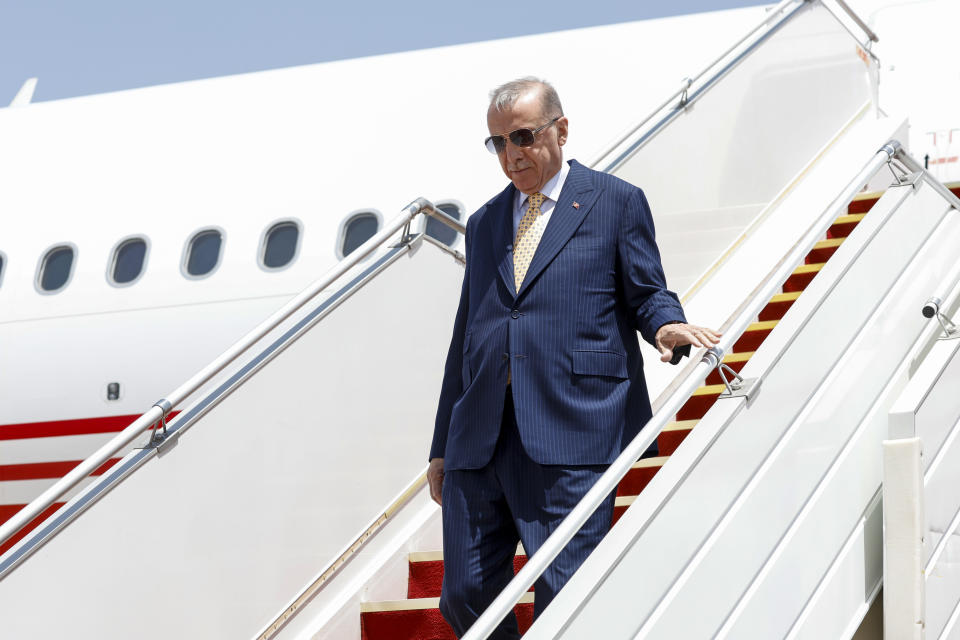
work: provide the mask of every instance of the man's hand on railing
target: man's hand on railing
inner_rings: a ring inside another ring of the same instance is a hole
[[[442,505],[442,489],[444,474],[444,458],[434,458],[430,460],[427,472],[427,480],[429,487],[431,497],[438,505]]]
[[[661,354],[661,362],[669,362],[674,358],[673,350],[678,347],[690,345],[697,347],[709,348],[717,344],[722,334],[711,329],[683,323],[664,324],[658,331],[655,336],[657,347]]]

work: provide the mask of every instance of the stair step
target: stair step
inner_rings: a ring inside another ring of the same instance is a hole
[[[670,423],[664,429],[658,439],[658,445],[661,456],[669,456],[673,454],[686,437],[700,420],[685,420]]]
[[[703,386],[697,389],[678,412],[677,417],[677,421],[696,420],[702,418],[717,399],[719,395],[726,388],[721,384]]]
[[[854,213],[840,216],[836,219],[827,232],[827,238],[843,238],[848,237],[853,230],[866,214],[864,213]]]
[[[873,192],[875,193],[858,194],[848,205],[847,210],[849,214],[867,213],[878,200],[882,194],[881,192]]]
[[[407,596],[411,599],[440,597],[444,568],[442,551],[410,554],[408,572],[408,589]],[[528,557],[519,546],[514,558],[513,567],[515,574],[527,563]]]
[[[817,263],[813,264],[807,264],[801,265],[795,269],[791,276],[789,276],[782,287],[784,292],[799,292],[804,290],[823,267],[825,263]]]
[[[790,292],[774,295],[764,308],[759,314],[759,320],[763,321],[770,320],[778,320],[782,318],[793,304],[799,297],[802,292],[797,290],[796,292]]]
[[[396,601],[405,603],[420,599],[439,598],[441,590],[444,571],[443,556],[442,551],[413,553],[409,554],[408,571],[408,588],[407,595],[410,600]],[[636,496],[619,496],[615,498],[613,524],[618,520],[635,500]],[[521,545],[518,545],[513,562],[513,570],[515,575],[526,563],[528,558]]]
[[[636,462],[621,481],[617,489],[617,497],[635,496],[639,494],[656,474],[667,460],[667,456],[661,455],[661,456],[642,459]]]
[[[455,640],[455,636],[439,611],[439,597],[407,600],[361,603],[361,640]],[[533,593],[527,593],[520,600],[514,609],[517,616],[520,632],[525,633],[532,624],[533,608]]]
[[[805,264],[825,263],[836,251],[846,238],[842,237],[830,238],[817,242],[814,247],[807,255],[804,260]]]
[[[778,323],[776,319],[775,320],[761,321],[750,324],[734,345],[732,351],[737,353],[744,352],[751,352],[756,351],[769,334]]]

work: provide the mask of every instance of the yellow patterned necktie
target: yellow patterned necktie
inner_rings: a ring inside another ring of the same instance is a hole
[[[542,236],[545,224],[541,216],[541,206],[546,198],[542,193],[537,192],[528,196],[529,207],[519,222],[513,252],[516,291],[519,291],[534,254]]]

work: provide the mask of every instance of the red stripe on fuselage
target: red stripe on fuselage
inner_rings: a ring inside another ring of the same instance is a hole
[[[75,460],[71,461],[47,462],[0,465],[0,481],[36,480],[41,479],[57,479],[64,476],[83,461]],[[112,458],[92,472],[89,476],[98,476],[103,474],[120,460],[120,458]]]
[[[93,418],[14,424],[0,425],[0,440],[9,440],[46,437],[52,437],[119,432],[141,417],[140,415],[124,415]],[[170,412],[168,420],[176,416],[178,412]]]
[[[0,545],[0,555],[6,552],[31,531],[37,527],[47,518],[54,513],[66,503],[61,502],[53,504],[22,528],[8,540]],[[0,505],[0,525],[12,517],[21,509],[27,505]]]

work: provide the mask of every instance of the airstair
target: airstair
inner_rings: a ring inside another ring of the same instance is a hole
[[[763,21],[595,158],[591,165],[642,185],[652,203],[669,283],[680,291],[690,320],[724,330],[723,342],[681,367],[657,366],[655,351],[643,346],[655,417],[535,557],[516,554],[517,577],[467,636],[480,639],[513,607],[528,637],[851,638],[876,602],[883,576],[881,447],[889,409],[928,352],[940,327],[919,312],[931,293],[945,291],[941,307],[948,316],[959,303],[950,274],[960,237],[959,201],[900,148],[907,123],[879,112],[876,59],[869,49],[874,35],[841,2],[784,0]],[[465,256],[424,232],[426,216],[463,232],[463,226],[418,199],[366,244],[156,405],[0,528],[0,620],[11,637],[190,637],[426,639],[453,637],[436,609],[443,569],[438,509],[429,499],[422,475]],[[530,586],[592,503],[617,488],[612,532],[533,626]],[[639,459],[653,439],[660,445],[659,457]]]
[[[454,638],[442,620],[438,607],[443,572],[441,552],[422,552],[409,554],[408,600],[368,603],[362,606],[361,623],[364,640],[392,640],[402,638]],[[724,371],[729,381],[733,381],[733,373],[741,372],[787,312],[829,260],[879,198],[879,194],[859,195],[849,204],[845,213],[834,220],[822,239],[817,242],[783,284],[782,291],[771,297],[759,314],[759,320],[750,324],[721,361],[730,367],[730,372]],[[642,459],[632,465],[626,476],[618,484],[613,520],[615,525],[628,507],[636,502],[642,491],[727,389],[717,369],[706,378],[706,384],[698,388],[657,438],[660,457]],[[522,633],[531,625],[533,609],[532,598],[528,594],[515,608]],[[527,558],[520,547],[513,565],[517,571],[526,564]]]

